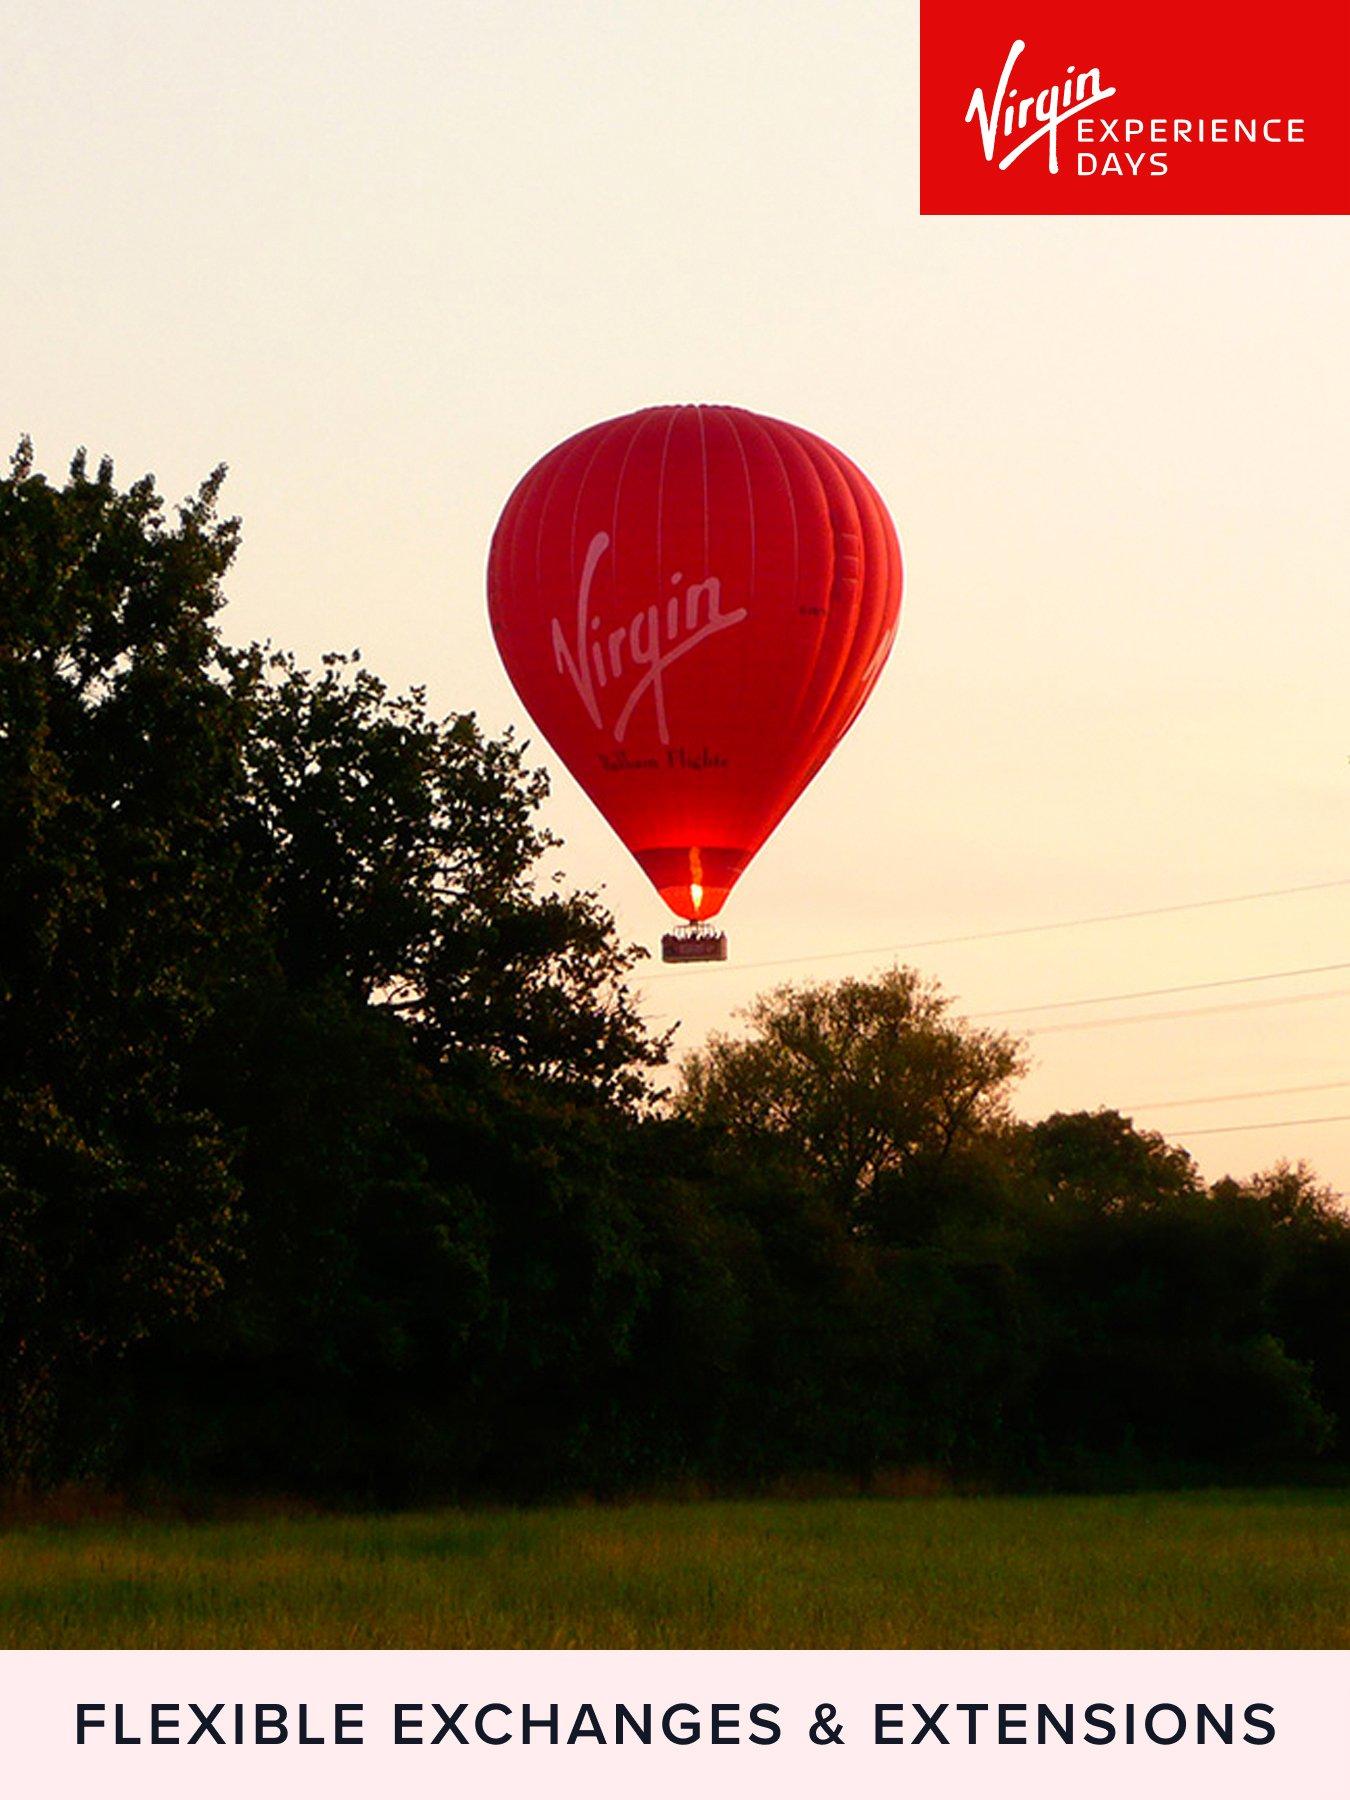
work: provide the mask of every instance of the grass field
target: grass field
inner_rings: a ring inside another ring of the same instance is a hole
[[[0,1536],[0,1643],[7,1647],[1350,1647],[1350,1493],[1213,1491],[1167,1496],[723,1502],[255,1520],[201,1525],[132,1521],[13,1528]]]

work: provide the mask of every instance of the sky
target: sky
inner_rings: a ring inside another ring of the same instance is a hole
[[[1350,787],[1349,228],[1338,218],[919,218],[916,8],[890,0],[379,0],[232,0],[228,6],[47,0],[3,7],[0,102],[8,152],[0,185],[0,428],[58,477],[78,444],[179,499],[222,459],[245,533],[222,626],[235,641],[267,637],[308,657],[355,645],[393,685],[424,684],[437,711],[474,710],[490,731],[529,723],[497,660],[485,614],[483,566],[495,518],[518,476],[554,442],[593,421],[645,405],[693,399],[738,404],[802,423],[851,454],[887,498],[905,549],[908,583],[895,653],[862,718],[746,875],[727,909],[728,965],[642,972],[649,1015],[690,1047],[772,981],[872,972],[898,955],[940,980],[962,1012],[1033,1035],[1034,1069],[1017,1096],[1023,1114],[1112,1104],[1188,1143],[1208,1177],[1304,1157],[1339,1191],[1350,1185]],[[669,920],[639,871],[544,744],[533,743],[555,780],[547,818],[567,843],[555,861],[579,885],[600,885],[626,936],[654,947]],[[1129,911],[1146,917],[991,936]]]

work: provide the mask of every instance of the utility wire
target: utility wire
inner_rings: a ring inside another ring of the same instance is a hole
[[[958,945],[1164,915],[1350,887],[1350,876],[1295,886],[1117,912],[927,939],[876,947],[832,951],[744,963],[727,963],[700,967],[700,974],[745,972],[856,957],[893,955],[915,950]],[[671,980],[688,972],[671,970],[639,977],[647,981]]]
[[[967,1015],[976,1019],[1056,1010],[1078,1006],[1183,993],[1332,972],[1340,972],[1350,968],[1350,963],[1339,963],[1260,973],[1193,983],[1101,995],[985,1011]]]
[[[1117,1109],[1124,1113],[1151,1111],[1204,1104],[1217,1104],[1235,1101],[1330,1091],[1350,1087],[1350,1080],[1229,1093],[1220,1095],[1193,1097],[1182,1100],[1154,1101],[1128,1103]]]
[[[1184,1137],[1296,1126],[1317,1125],[1350,1121],[1350,1114],[1308,1118],[1253,1122],[1234,1125],[1191,1128],[1178,1128],[1167,1132],[1167,1136]]]
[[[1112,1026],[1131,1025],[1261,1009],[1280,1006],[1339,999],[1350,997],[1350,987],[1305,994],[1277,997],[1259,1000],[1078,1021],[1028,1028],[1024,1035],[1035,1036]]]
[[[1043,923],[869,948],[721,966],[724,973],[736,968],[748,971],[854,957],[883,955],[1056,931],[1350,887],[1350,877],[1329,881]],[[1350,987],[1266,999],[1029,1027],[1025,1035],[1033,1036],[1118,1025],[1159,1022],[1350,997]],[[1340,963],[1261,973],[1203,982],[1035,1004],[967,1015],[973,1018],[1000,1017],[1219,988],[1344,970],[1350,964]],[[1349,1080],[1172,1101],[1133,1103],[1124,1111],[1160,1110],[1172,1107],[1335,1090],[1350,1086]],[[1216,1126],[1182,1127],[1169,1131],[1168,1136],[1188,1137],[1350,1122],[1350,1114]],[[647,980],[673,979],[675,971],[648,975]]]

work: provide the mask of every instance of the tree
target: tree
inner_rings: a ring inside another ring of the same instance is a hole
[[[1211,1191],[1216,1208],[1235,1214],[1262,1238],[1270,1271],[1269,1326],[1289,1354],[1311,1367],[1316,1396],[1336,1422],[1335,1448],[1343,1462],[1350,1451],[1350,1336],[1344,1325],[1350,1313],[1350,1211],[1307,1165],[1282,1162],[1241,1182],[1225,1177]]]
[[[469,714],[433,718],[421,693],[393,695],[353,657],[330,657],[317,675],[264,648],[230,649],[217,628],[239,525],[216,516],[222,469],[167,523],[151,477],[119,492],[106,459],[91,481],[81,452],[63,489],[35,474],[25,440],[0,488],[0,1450],[11,1481],[55,1471],[60,1407],[86,1421],[67,1469],[87,1464],[112,1398],[106,1372],[140,1342],[168,1346],[180,1368],[210,1338],[213,1360],[311,1357],[311,1367],[408,1367],[457,1341],[484,1309],[480,1196],[465,1192],[440,1123],[449,1110],[482,1123],[546,1090],[556,1138],[569,1134],[561,1102],[603,1114],[636,1109],[665,1044],[647,1033],[623,979],[637,957],[595,897],[536,877],[555,841],[536,820],[548,786],[509,736],[493,741]],[[228,1286],[228,1304],[192,1328]]]
[[[192,1313],[222,1285],[238,1192],[220,1123],[185,1089],[184,1053],[230,977],[231,950],[247,932],[247,911],[233,880],[237,861],[223,824],[239,779],[240,706],[212,672],[220,581],[236,546],[236,523],[215,518],[219,470],[168,526],[149,478],[119,494],[106,460],[91,481],[81,452],[62,491],[34,473],[25,440],[0,486],[0,1309],[0,1449],[12,1480],[39,1476],[59,1394],[97,1357],[117,1353],[168,1318]]]
[[[1062,1465],[1076,1457],[1105,1480],[1140,1479],[1149,1471],[1207,1468],[1238,1474],[1296,1463],[1324,1448],[1331,1424],[1304,1360],[1285,1342],[1274,1298],[1282,1258],[1273,1222],[1283,1206],[1298,1211],[1298,1194],[1243,1194],[1234,1187],[1207,1191],[1188,1153],[1109,1110],[1057,1115],[1024,1130],[1031,1194],[1025,1258],[1042,1307],[1045,1348],[1036,1411]]]
[[[426,1059],[443,1065],[461,1055],[486,1056],[521,1075],[628,1104],[645,1093],[643,1071],[664,1061],[667,1041],[648,1034],[624,978],[644,951],[618,942],[613,920],[594,895],[536,881],[539,861],[559,844],[536,820],[549,788],[543,771],[529,769],[511,732],[495,740],[484,735],[471,713],[436,720],[421,689],[396,696],[353,655],[328,655],[319,674],[256,648],[230,657],[234,690],[248,713],[239,837],[247,882],[266,897],[272,946],[286,980],[301,988],[336,980],[357,1000],[398,1013]]]
[[[949,999],[911,968],[895,968],[871,979],[783,985],[756,1000],[748,1010],[749,1032],[738,1040],[718,1033],[684,1061],[675,1106],[690,1119],[745,1141],[771,1139],[791,1145],[824,1184],[834,1203],[861,1222],[868,1194],[882,1175],[945,1162],[953,1150],[1004,1117],[1009,1088],[1028,1066],[1020,1043],[1006,1033],[979,1029],[951,1016]]]
[[[1168,1199],[1199,1192],[1202,1185],[1191,1154],[1154,1131],[1142,1130],[1114,1109],[1100,1109],[1094,1112],[1056,1113],[1023,1131],[1032,1179],[1054,1200],[1106,1211],[1130,1205],[1149,1207]]]

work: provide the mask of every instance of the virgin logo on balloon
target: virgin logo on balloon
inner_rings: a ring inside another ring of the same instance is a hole
[[[747,615],[745,607],[730,613],[721,612],[721,584],[714,576],[689,585],[683,597],[675,593],[662,603],[653,602],[635,612],[628,621],[593,641],[589,633],[601,633],[601,621],[591,615],[592,587],[599,562],[611,543],[607,532],[596,532],[588,547],[578,592],[574,643],[569,645],[559,619],[552,620],[552,640],[557,670],[568,675],[595,727],[604,728],[597,690],[621,681],[634,667],[645,670],[632,685],[612,729],[614,742],[622,743],[635,708],[646,693],[651,691],[660,744],[670,745],[666,708],[664,675],[671,665],[710,637],[743,621]],[[679,572],[670,579],[677,586],[684,578]]]
[[[655,407],[594,425],[550,450],[518,483],[497,523],[487,569],[491,623],[507,672],[536,724],[677,915],[699,928],[717,915],[748,864],[855,720],[883,667],[895,633],[901,599],[901,559],[894,526],[875,488],[846,456],[802,428],[732,406]]]

